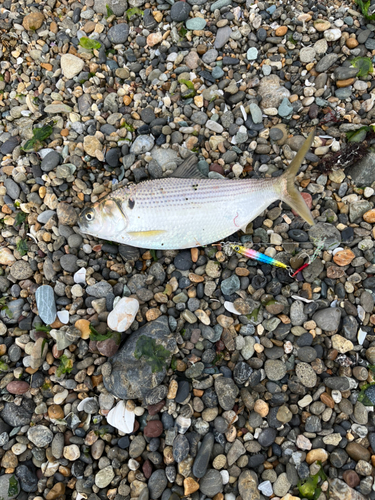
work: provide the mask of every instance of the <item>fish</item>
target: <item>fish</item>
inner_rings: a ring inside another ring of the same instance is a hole
[[[183,162],[170,177],[144,181],[138,184],[127,185],[116,190],[82,211],[78,218],[78,225],[81,232],[101,239],[140,248],[160,250],[184,249],[209,245],[222,240],[241,229],[245,230],[248,224],[263,212],[269,205],[278,200],[284,201],[309,224],[313,225],[314,221],[310,211],[293,181],[313,141],[315,134],[315,128],[309,135],[285,172],[279,177],[263,179],[210,179],[203,176],[197,168],[197,156],[191,155]]]

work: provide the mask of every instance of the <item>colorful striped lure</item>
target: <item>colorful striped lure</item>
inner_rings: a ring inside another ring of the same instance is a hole
[[[281,268],[290,270],[290,266],[287,265],[275,259],[264,254],[246,247],[235,244],[229,244],[230,248],[231,248],[238,253],[242,255],[257,261],[263,263],[275,266]]]

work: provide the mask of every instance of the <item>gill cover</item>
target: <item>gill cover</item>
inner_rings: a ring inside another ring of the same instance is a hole
[[[119,233],[126,229],[128,221],[121,207],[121,201],[115,198],[111,198],[96,202],[92,207],[84,209],[79,218],[78,224],[82,232],[110,240]]]

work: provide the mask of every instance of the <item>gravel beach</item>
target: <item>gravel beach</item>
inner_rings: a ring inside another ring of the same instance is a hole
[[[363,7],[349,1],[157,0],[50,0],[22,1],[1,0],[0,15],[0,500],[181,500],[299,500],[375,500],[375,154],[370,150],[375,141],[375,3]],[[288,270],[262,264],[234,252],[228,245],[180,250],[155,251],[111,243],[82,234],[76,222],[82,210],[121,186],[170,176],[191,154],[197,156],[200,173],[211,179],[267,178],[281,176],[315,126],[316,138],[295,180],[316,222],[312,227],[280,200],[227,241],[241,243],[289,265],[293,272],[309,262],[293,279]]]

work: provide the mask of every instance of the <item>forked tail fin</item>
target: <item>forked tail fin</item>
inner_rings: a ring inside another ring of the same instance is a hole
[[[294,158],[285,173],[275,181],[274,187],[279,196],[280,199],[285,202],[307,222],[311,225],[315,225],[310,211],[303,198],[295,185],[294,181],[302,162],[312,143],[315,135],[315,127],[303,144],[303,145]]]

